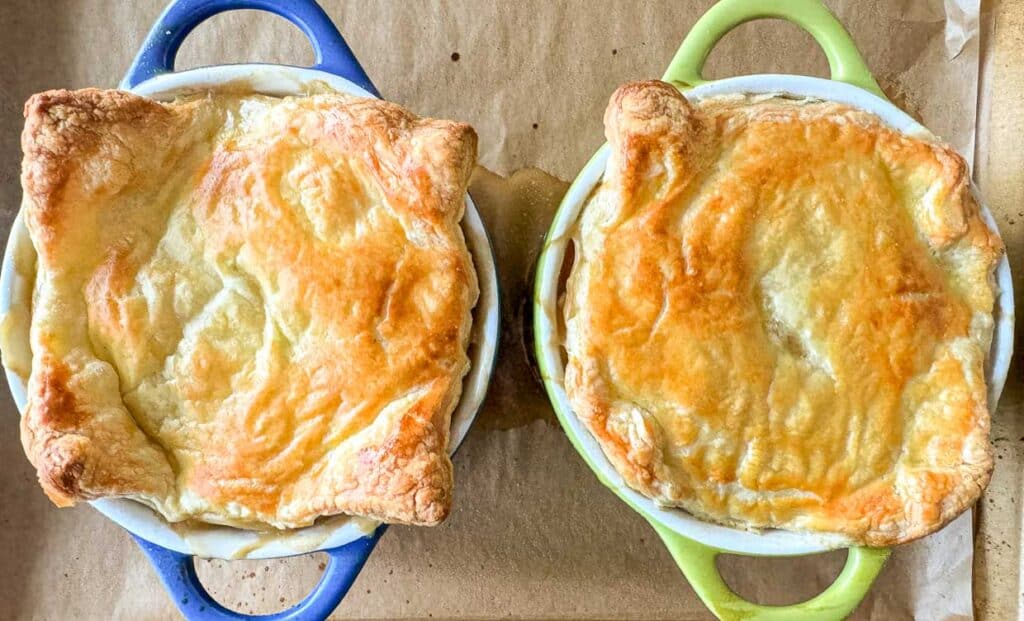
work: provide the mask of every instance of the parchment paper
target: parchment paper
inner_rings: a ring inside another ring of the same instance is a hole
[[[1024,91],[1024,3],[986,3],[981,18],[982,69],[980,78],[978,126],[975,177],[999,225],[1014,274],[1016,301],[1019,309],[1024,289],[1022,269],[1024,254],[1024,154],[1020,142],[1020,129],[1024,124],[1024,108],[1020,104]],[[992,481],[982,503],[977,506],[977,533],[975,539],[975,609],[980,619],[1024,619],[1024,592],[1021,588],[1021,535],[1022,531],[1021,492],[1024,485],[1024,385],[1018,356],[1010,371],[1010,378],[993,422],[992,435],[997,459]]]
[[[481,136],[480,168],[471,190],[493,235],[504,292],[505,332],[501,359],[485,409],[456,458],[457,502],[450,520],[436,529],[391,528],[335,616],[339,618],[710,618],[647,524],[600,485],[565,439],[527,362],[522,327],[528,274],[540,239],[567,184],[602,141],[601,117],[610,92],[624,80],[659,77],[685,33],[710,3],[696,0],[632,1],[328,1],[324,4],[384,95],[422,114],[471,121]],[[177,614],[154,573],[127,534],[88,507],[55,510],[39,490],[18,441],[16,410],[9,398],[0,398],[0,597],[9,619],[177,619]],[[0,136],[0,229],[5,235],[20,200],[18,169],[22,101],[33,92],[56,87],[115,86],[163,5],[161,1],[93,0],[69,1],[3,0],[0,10]],[[849,29],[885,89],[895,101],[967,155],[974,155],[980,39],[978,2],[963,0],[843,0],[828,2]],[[964,619],[972,617],[972,528],[968,514],[939,534],[897,550],[855,619]],[[219,16],[199,28],[185,44],[178,67],[256,60],[308,65],[313,53],[298,31],[277,18],[249,13]],[[247,612],[270,612],[300,599],[323,571],[322,554],[275,561],[201,561],[198,570],[211,591],[226,604]],[[744,73],[781,72],[826,76],[828,67],[810,36],[783,22],[759,22],[728,34],[709,59],[707,75],[714,78]],[[844,552],[785,560],[728,557],[720,563],[729,583],[746,596],[765,603],[789,603],[810,597],[826,586],[841,569]],[[1019,520],[1010,545],[979,539],[979,552],[987,559],[1017,558]],[[1011,497],[998,475],[985,503]],[[1015,378],[1007,391],[1015,396],[1006,416],[1019,412],[1021,388]]]

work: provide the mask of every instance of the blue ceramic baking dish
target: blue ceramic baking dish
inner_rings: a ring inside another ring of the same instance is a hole
[[[205,526],[198,530],[172,524],[139,503],[124,499],[106,499],[92,502],[94,507],[130,532],[148,556],[178,608],[187,619],[198,621],[254,619],[267,620],[316,620],[326,618],[345,596],[387,526],[371,520],[341,516],[324,519],[309,527],[271,535],[221,526]],[[378,91],[327,14],[314,0],[175,0],[157,20],[122,83],[120,88],[161,100],[230,83],[244,83],[255,92],[280,96],[300,93],[313,82],[353,95],[380,98]],[[251,8],[277,14],[299,27],[312,43],[316,62],[310,68],[263,64],[218,65],[174,72],[175,57],[184,39],[203,21],[221,12]],[[320,582],[306,598],[290,609],[270,615],[250,616],[227,609],[215,601],[201,585],[194,566],[195,556],[231,559],[273,558],[320,551],[330,558]],[[474,315],[470,352],[471,368],[464,381],[462,398],[452,417],[450,453],[462,442],[483,400],[496,357],[499,317],[498,285],[491,245],[477,210],[467,194],[463,231],[479,277],[480,295]],[[0,315],[20,311],[28,316],[34,274],[24,272],[34,252],[20,214],[12,227],[0,277]],[[5,370],[19,411],[26,407],[25,379],[9,368]],[[24,320],[24,331],[11,337],[28,342],[28,322]]]

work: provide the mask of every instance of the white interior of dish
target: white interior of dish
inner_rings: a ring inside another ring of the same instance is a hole
[[[613,486],[648,518],[656,521],[681,535],[726,552],[745,554],[781,556],[808,554],[846,546],[848,542],[839,537],[774,530],[750,532],[702,521],[681,510],[658,507],[653,501],[628,487],[603,453],[598,443],[572,412],[563,385],[562,337],[557,328],[559,279],[567,246],[578,218],[588,198],[601,179],[608,160],[608,150],[605,146],[591,159],[568,190],[548,235],[548,246],[537,269],[540,284],[537,294],[544,311],[537,317],[538,354],[548,387],[557,408],[570,415],[564,417],[591,462]],[[894,105],[859,88],[842,83],[811,77],[765,74],[725,79],[697,87],[684,93],[691,101],[718,95],[743,93],[760,94],[781,93],[836,101],[874,113],[894,128],[906,134],[929,134],[926,129]],[[995,274],[999,291],[994,311],[995,332],[987,367],[990,409],[993,413],[1005,383],[1012,351],[1014,316],[1012,283],[1008,260],[1003,255]],[[983,204],[982,215],[994,232],[999,230],[988,209]]]
[[[370,519],[341,516],[325,518],[306,528],[269,533],[261,533],[224,526],[203,525],[199,527],[172,525],[146,506],[128,499],[104,499],[91,502],[96,509],[132,533],[167,548],[204,557],[231,558],[272,558],[338,547],[373,532],[378,523]],[[490,243],[475,205],[467,194],[462,228],[478,274],[480,294],[474,313],[470,350],[471,368],[464,380],[462,397],[452,417],[449,452],[453,453],[465,437],[483,401],[494,364],[498,340],[499,312],[497,275]],[[138,94],[164,100],[193,91],[239,82],[255,92],[280,96],[299,94],[312,83],[320,82],[338,91],[366,97],[374,96],[346,79],[328,73],[307,69],[265,65],[227,65],[202,68],[159,76],[140,84],[132,90]],[[34,253],[27,230],[19,213],[12,227],[0,274],[0,317],[6,316],[14,306],[30,304],[32,276],[17,273],[14,259],[20,252]],[[10,390],[20,412],[26,407],[26,387],[24,379],[5,367]],[[28,332],[10,337],[28,341]]]

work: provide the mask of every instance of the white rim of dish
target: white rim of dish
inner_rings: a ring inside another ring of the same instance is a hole
[[[838,536],[770,529],[760,532],[745,531],[701,520],[680,509],[658,507],[652,500],[628,487],[608,460],[597,442],[574,414],[564,417],[591,464],[615,491],[643,515],[680,535],[724,552],[762,556],[792,556],[816,553],[849,546],[849,541]],[[588,198],[603,176],[609,153],[606,145],[600,149],[582,170],[568,191],[551,226],[538,270],[540,284],[537,293],[543,312],[538,316],[536,334],[541,366],[546,372],[544,380],[557,408],[566,413],[573,412],[564,389],[564,368],[561,356],[562,340],[557,328],[559,281],[566,249],[576,222]],[[905,134],[931,135],[929,131],[893,104],[857,87],[831,80],[791,75],[763,74],[722,79],[687,90],[683,95],[694,100],[729,94],[784,94],[839,102],[873,113],[895,129]],[[1014,312],[1012,283],[1008,259],[1004,253],[994,273],[998,292],[994,312],[995,325],[992,346],[986,365],[988,379],[990,412],[994,414],[1007,376],[1013,345]],[[999,235],[995,221],[972,183],[972,190],[980,202],[983,219]]]
[[[126,530],[153,543],[179,552],[203,557],[264,559],[281,557],[336,548],[373,533],[379,522],[365,518],[338,516],[325,518],[312,526],[270,534],[208,524],[196,529],[178,525],[174,527],[153,510],[131,499],[112,498],[91,501],[92,506]],[[500,307],[496,270],[490,242],[478,211],[467,194],[462,229],[478,275],[480,293],[474,312],[470,351],[471,367],[464,379],[462,396],[452,416],[449,453],[454,453],[467,434],[485,397],[497,352]],[[377,98],[372,94],[340,76],[311,69],[259,64],[243,64],[206,67],[156,76],[130,89],[137,94],[164,101],[186,93],[240,82],[254,92],[277,96],[298,95],[311,83],[319,82],[339,91],[359,96]],[[11,230],[0,273],[0,316],[5,316],[26,292],[31,295],[30,281],[17,272],[14,259],[20,249],[31,250],[31,241],[19,211]],[[27,400],[25,380],[5,366],[8,383],[19,412],[24,412]]]

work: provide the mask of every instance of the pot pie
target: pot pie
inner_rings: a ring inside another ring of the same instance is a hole
[[[110,496],[138,499],[172,521],[188,519],[246,527],[294,528],[309,525],[319,516],[346,513],[401,523],[437,525],[449,511],[454,477],[447,450],[451,414],[459,398],[477,289],[476,274],[459,225],[476,150],[476,135],[466,124],[419,118],[393,103],[338,94],[279,98],[219,91],[164,104],[120,91],[89,90],[45,92],[28,100],[23,138],[23,212],[38,258],[31,317],[32,363],[21,440],[43,488],[57,506]]]
[[[775,528],[838,534],[854,542],[880,547],[905,542],[939,529],[976,501],[988,482],[992,466],[985,364],[993,334],[994,270],[1002,251],[1000,240],[981,219],[964,160],[943,143],[899,134],[873,115],[838,103],[778,96],[726,96],[690,103],[669,84],[652,81],[627,84],[614,93],[604,117],[610,155],[603,180],[585,206],[574,236],[576,254],[564,300],[567,360],[565,385],[571,406],[628,485],[663,506],[682,508],[701,518],[739,528]]]

